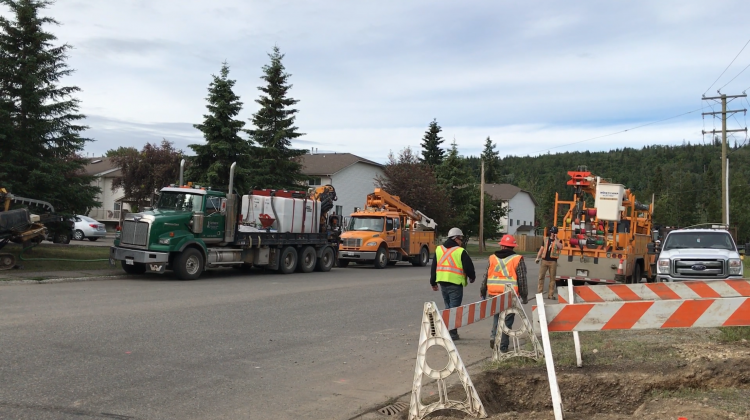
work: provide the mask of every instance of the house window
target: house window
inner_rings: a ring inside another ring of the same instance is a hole
[[[518,226],[520,226],[520,220],[516,219],[518,220],[516,221]]]
[[[509,222],[511,223],[509,223],[512,228],[513,224],[513,219],[509,219]]]
[[[313,178],[309,178],[308,181],[308,185],[311,186],[318,186],[322,185],[322,179],[319,177],[315,177]]]

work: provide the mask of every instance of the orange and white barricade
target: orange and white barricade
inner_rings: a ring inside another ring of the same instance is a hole
[[[409,413],[409,420],[420,420],[434,411],[445,409],[454,409],[463,411],[478,418],[485,418],[487,415],[454,343],[450,337],[449,330],[462,327],[499,314],[502,320],[507,314],[514,313],[520,316],[521,328],[515,331],[509,331],[502,321],[497,325],[513,339],[514,349],[507,353],[499,354],[499,339],[502,333],[498,331],[493,360],[517,356],[539,358],[542,352],[538,339],[533,333],[531,324],[524,311],[514,291],[510,291],[489,299],[455,308],[439,311],[435,302],[427,302],[424,306]],[[426,362],[426,351],[433,346],[441,346],[448,354],[448,364],[441,370],[432,369]],[[450,400],[445,380],[456,371],[467,396],[463,401]],[[437,382],[439,400],[427,405],[423,404],[421,398],[422,381],[425,376]],[[526,338],[533,346],[532,351],[522,350],[520,346],[520,338]]]
[[[541,332],[545,353],[556,420],[562,419],[562,405],[554,371],[554,366],[549,345],[549,332],[565,332],[649,329],[738,326],[750,326],[750,280],[727,280],[723,281],[693,281],[678,283],[658,283],[585,286],[561,287],[558,294],[560,303],[545,305],[541,294],[536,295],[537,305],[534,315],[534,330]],[[580,363],[580,346],[576,343],[577,357]]]

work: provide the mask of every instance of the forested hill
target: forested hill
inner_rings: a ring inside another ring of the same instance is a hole
[[[639,150],[631,148],[617,149],[606,152],[574,152],[544,155],[537,157],[524,157],[510,156],[500,159],[499,177],[494,182],[513,184],[531,192],[539,204],[537,208],[537,221],[546,227],[551,224],[555,192],[566,198],[572,197],[572,189],[566,185],[568,178],[567,172],[575,170],[579,166],[586,166],[593,174],[630,188],[640,202],[649,203],[655,194],[655,223],[667,225],[687,226],[699,223],[721,221],[721,150],[720,141],[709,144],[670,146],[648,146]],[[750,145],[729,147],[728,154],[730,169],[730,224],[738,227],[740,241],[750,240],[750,190],[748,182],[750,178]],[[479,181],[479,157],[468,157],[467,161]]]

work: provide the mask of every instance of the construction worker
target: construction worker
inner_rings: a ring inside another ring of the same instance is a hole
[[[431,271],[430,283],[434,291],[438,291],[439,283],[446,309],[462,306],[463,289],[467,284],[467,277],[472,284],[475,280],[475,270],[472,260],[464,248],[465,238],[461,230],[454,227],[448,231],[448,239],[440,246],[436,248]],[[454,341],[460,339],[456,328],[449,331],[451,337]]]
[[[539,270],[538,285],[537,293],[543,293],[545,276],[547,271],[549,271],[550,280],[549,282],[548,299],[554,299],[555,288],[556,284],[556,275],[557,261],[563,246],[562,241],[557,238],[558,228],[554,226],[549,229],[548,235],[545,239],[537,254],[535,262],[539,264],[541,259],[541,265]]]
[[[514,252],[517,242],[513,236],[505,234],[499,243],[502,248],[489,257],[489,264],[482,290],[482,297],[491,297],[506,293],[506,287],[511,287],[521,300],[523,304],[527,303],[527,295],[528,291],[526,273],[526,266],[522,256]],[[500,313],[494,315],[494,319],[491,334],[490,348],[494,348]],[[508,351],[509,341],[508,335],[502,334],[500,345],[500,350],[503,354]],[[516,314],[507,314],[504,321],[507,328],[511,328]]]

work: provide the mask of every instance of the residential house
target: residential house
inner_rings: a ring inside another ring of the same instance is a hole
[[[101,207],[91,209],[88,215],[98,221],[105,223],[110,222],[115,223],[119,222],[121,210],[130,210],[129,204],[122,202],[125,194],[121,187],[113,191],[112,184],[115,178],[121,176],[120,168],[115,165],[111,158],[105,157],[99,157],[97,158],[90,158],[88,163],[84,168],[85,174],[95,176],[95,179],[91,184],[99,187],[101,191],[95,200],[102,203]]]
[[[495,200],[502,201],[508,210],[506,216],[502,217],[500,221],[500,232],[513,235],[517,234],[525,234],[529,236],[534,236],[535,232],[535,209],[538,204],[531,193],[511,184],[485,184],[485,191]]]
[[[348,216],[357,208],[363,208],[366,202],[366,196],[374,191],[376,176],[383,174],[383,165],[349,153],[315,153],[301,156],[303,167],[302,171],[308,178],[308,185],[312,187],[330,184],[336,189],[338,199],[334,204],[334,210],[336,214]]]

